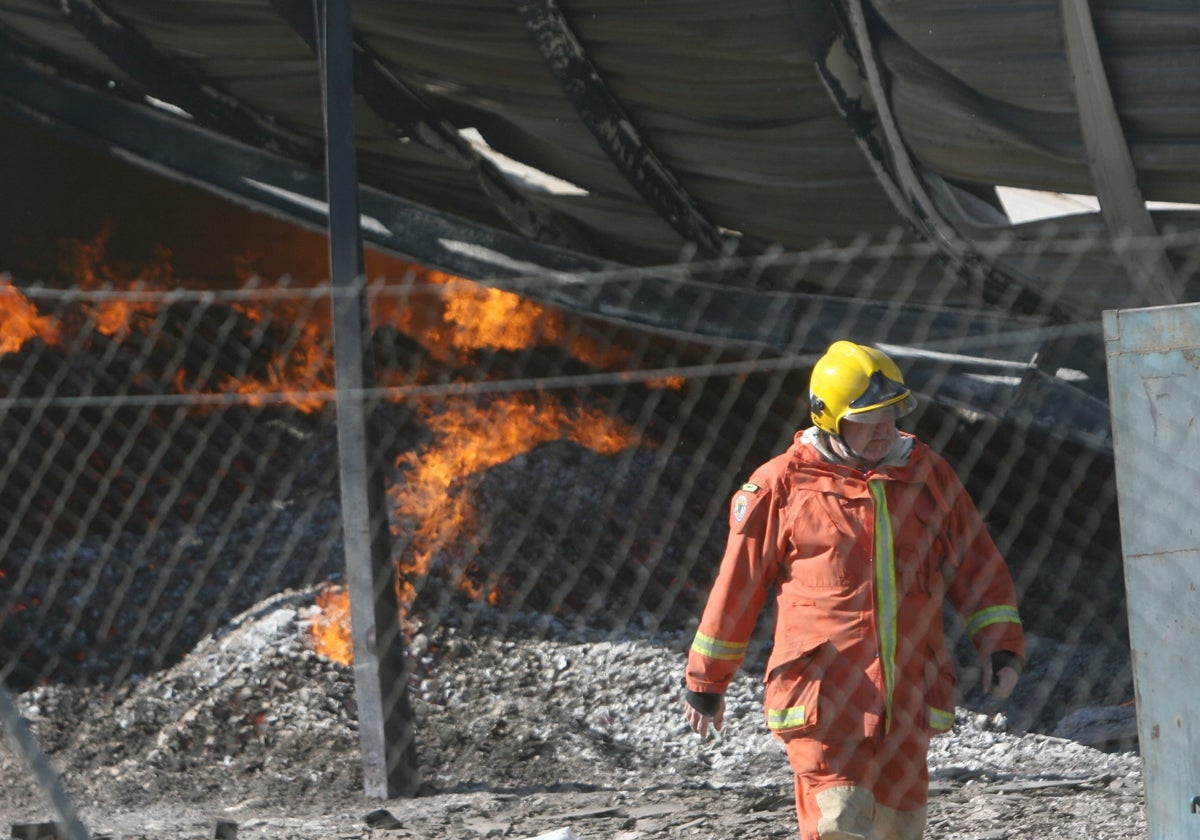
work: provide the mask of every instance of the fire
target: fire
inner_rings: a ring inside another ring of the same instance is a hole
[[[574,359],[599,369],[614,370],[628,366],[633,353],[609,342],[603,345],[592,337],[570,327],[567,317],[562,311],[549,309],[511,292],[481,285],[465,279],[435,271],[423,271],[420,276],[425,282],[441,288],[441,308],[439,317],[423,320],[411,310],[391,314],[395,324],[419,340],[440,359],[484,349],[515,351],[537,346],[550,346],[564,350]],[[681,389],[685,381],[681,376],[646,382],[647,387]]]
[[[63,250],[59,257],[60,269],[81,289],[95,291],[118,288],[132,291],[161,290],[173,285],[173,272],[170,253],[164,249],[158,248],[147,263],[135,268],[127,265],[110,267],[106,258],[112,227],[107,225],[89,241],[71,240],[63,243]],[[127,300],[115,299],[91,303],[90,314],[95,331],[109,337],[122,337],[130,334],[139,315],[152,315],[159,307],[152,300]]]
[[[249,405],[263,405],[273,397],[306,413],[322,411],[328,402],[311,394],[329,390],[333,384],[333,361],[328,345],[328,315],[322,305],[302,312],[294,299],[266,298],[260,303],[234,301],[227,305],[232,318],[240,315],[250,327],[264,335],[275,329],[283,339],[275,343],[272,357],[251,372],[238,376],[214,369],[200,384],[195,372],[180,368],[169,378],[178,394],[242,394]],[[136,292],[164,292],[179,288],[168,251],[157,248],[145,264],[109,266],[106,253],[112,230],[106,228],[91,240],[65,242],[59,267],[77,288],[92,291],[119,289]],[[163,303],[149,296],[92,301],[86,305],[88,318],[95,333],[119,340],[135,333],[144,336],[162,326],[155,323]],[[243,277],[244,288],[256,285],[258,279],[247,271]]]
[[[404,473],[403,480],[388,489],[398,522],[416,522],[408,555],[397,564],[398,595],[402,606],[410,605],[415,593],[411,580],[427,573],[438,557],[467,596],[498,602],[497,580],[481,586],[467,576],[468,567],[485,537],[470,497],[476,481],[486,470],[553,440],[568,439],[602,454],[613,454],[635,443],[631,430],[620,421],[598,410],[569,410],[558,401],[543,395],[518,395],[495,399],[483,406],[464,398],[421,407],[421,413],[436,439],[424,449],[402,455],[396,464]],[[352,664],[353,656],[348,620],[349,596],[343,589],[328,588],[317,594],[318,614],[313,618],[310,630],[316,650],[329,658],[347,665]]]
[[[58,324],[51,318],[41,315],[33,304],[5,278],[0,278],[0,354],[8,354],[18,352],[28,340],[37,338],[48,344],[57,344],[61,339]]]
[[[330,586],[317,592],[315,599],[316,611],[313,616],[310,630],[315,652],[334,661],[350,664],[352,660],[352,642],[350,634],[350,609],[349,596],[344,588]]]
[[[566,439],[602,454],[613,454],[635,443],[632,431],[619,420],[595,408],[570,406],[546,393],[530,392],[515,395],[421,403],[418,411],[433,436],[428,446],[399,456],[396,465],[404,479],[389,489],[395,529],[403,529],[407,548],[397,562],[398,596],[403,607],[413,603],[413,580],[434,571],[449,578],[471,597],[497,602],[500,583],[473,565],[487,536],[474,508],[474,489],[488,470],[548,442]],[[431,358],[469,366],[480,349],[513,352],[544,346],[599,369],[618,370],[629,364],[633,351],[594,340],[564,314],[518,295],[434,271],[409,267],[407,290],[421,293],[373,297],[373,327],[395,327],[422,344]],[[327,300],[301,310],[305,296],[232,295],[228,302],[197,313],[211,316],[198,340],[240,342],[254,351],[237,372],[210,363],[200,372],[178,368],[163,375],[180,394],[239,394],[250,406],[281,400],[306,413],[326,410],[334,379]],[[85,338],[119,341],[135,336],[166,343],[197,339],[176,329],[178,311],[165,310],[161,292],[184,291],[171,266],[171,253],[159,248],[144,265],[110,265],[106,257],[111,231],[106,229],[91,240],[65,243],[59,264],[73,286],[86,291],[134,290],[145,295],[95,295],[76,305],[75,315],[60,320],[44,315],[9,282],[0,284],[0,352],[13,353],[33,338],[57,344],[67,328],[91,330]],[[332,587],[318,595],[311,633],[316,651],[333,660],[351,661],[348,593]],[[243,278],[244,289],[258,280],[247,272]]]
[[[448,401],[435,412],[427,405],[422,412],[438,440],[423,451],[403,454],[397,464],[404,472],[404,479],[389,491],[399,516],[415,519],[414,560],[403,572],[421,574],[436,551],[452,545],[464,534],[477,535],[477,526],[469,496],[470,478],[545,443],[565,437],[604,454],[612,454],[633,443],[627,426],[598,411],[569,412],[554,399],[508,396],[482,407],[465,400]]]
[[[403,611],[415,598],[414,580],[433,571],[446,575],[468,596],[497,603],[501,583],[473,565],[486,536],[474,506],[473,491],[485,471],[551,441],[567,439],[602,454],[614,454],[636,442],[627,425],[598,409],[569,409],[551,395],[539,393],[493,397],[485,402],[462,398],[420,405],[420,414],[435,438],[427,447],[400,456],[396,465],[404,477],[389,489],[395,530],[405,529],[408,547],[397,563],[397,594]],[[386,301],[376,308],[377,323],[392,323],[421,342],[433,357],[469,363],[473,352],[483,349],[515,351],[538,346],[553,346],[594,367],[617,369],[628,363],[630,352],[618,347],[605,349],[582,333],[572,332],[566,315],[509,292],[428,270],[420,278],[440,291],[437,304],[420,309],[411,304],[401,311],[389,311]],[[349,629],[332,621],[312,633],[349,638]],[[681,387],[682,380],[658,382],[651,387]],[[348,657],[338,660],[350,665],[353,650],[345,646]]]
[[[312,395],[310,392],[328,390],[333,384],[333,359],[326,346],[324,325],[310,322],[291,327],[295,338],[284,360],[272,359],[267,369],[257,379],[244,379],[231,384],[232,391],[244,395],[262,395],[261,399],[250,399],[250,405],[264,405],[269,394],[286,394],[286,402],[306,413],[314,413],[323,410],[326,404],[324,399]],[[237,309],[252,320],[261,321],[264,315],[260,309],[238,305]],[[273,318],[289,317],[278,313]]]
[[[514,351],[538,344],[554,344],[560,341],[565,331],[561,313],[552,313],[541,306],[507,291],[480,286],[460,278],[449,278],[445,296],[444,321],[452,326],[451,337],[454,347],[466,350],[489,348]]]

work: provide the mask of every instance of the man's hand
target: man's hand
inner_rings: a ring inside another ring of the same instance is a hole
[[[702,739],[707,739],[710,725],[714,732],[720,731],[723,726],[723,720],[725,709],[725,699],[721,695],[714,715],[708,715],[695,708],[692,704],[685,701],[685,718],[691,729],[700,735]]]
[[[1019,672],[1013,666],[1005,666],[996,671],[990,659],[985,659],[982,665],[982,689],[984,693],[1002,699],[1010,697],[1019,679]]]

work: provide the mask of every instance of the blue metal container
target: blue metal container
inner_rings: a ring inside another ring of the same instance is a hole
[[[1147,818],[1152,840],[1173,840],[1200,837],[1200,303],[1142,309],[1104,311],[1104,321],[1122,545],[1138,717],[1139,739],[1145,774]]]

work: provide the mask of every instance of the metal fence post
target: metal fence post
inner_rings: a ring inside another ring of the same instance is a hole
[[[354,141],[352,28],[349,0],[319,0],[315,5],[326,124],[326,154],[329,209],[329,228],[341,494],[348,587],[350,591],[355,682],[366,794],[377,799],[413,795],[417,787],[414,732],[406,682],[405,653],[399,625],[399,609],[391,551],[380,436],[371,432],[372,414],[365,396],[375,377],[369,350],[369,315],[366,300]]]
[[[61,781],[42,752],[26,720],[22,717],[14,699],[5,684],[0,681],[0,730],[5,736],[16,753],[22,757],[33,775],[48,804],[57,816],[55,836],[67,840],[90,840],[91,835],[81,821]]]

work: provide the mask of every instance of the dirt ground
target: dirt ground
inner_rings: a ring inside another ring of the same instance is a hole
[[[761,723],[758,676],[751,668],[730,689],[727,727],[718,738],[703,743],[683,725],[678,684],[688,634],[587,638],[551,627],[545,638],[522,638],[517,626],[504,637],[446,629],[414,638],[412,653],[419,665],[411,690],[421,788],[415,798],[375,799],[363,795],[352,669],[314,653],[308,631],[314,611],[312,590],[270,598],[200,645],[179,665],[118,692],[60,686],[41,686],[17,696],[18,706],[81,822],[91,835],[136,840],[226,837],[308,840],[378,838],[569,838],[738,837],[748,840],[796,836],[790,779],[783,751]],[[1044,837],[1116,840],[1146,836],[1140,760],[1134,751],[1107,751],[1013,727],[1022,699],[1035,696],[1031,685],[1005,709],[961,708],[954,733],[934,741],[929,837],[965,840]],[[0,802],[0,820],[29,835],[56,816],[25,755],[0,749],[6,792]]]

